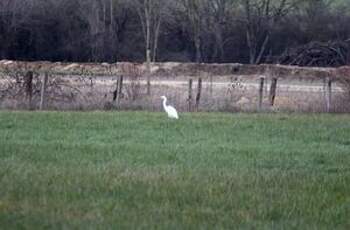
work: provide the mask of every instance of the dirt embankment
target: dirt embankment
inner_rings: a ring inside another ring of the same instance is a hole
[[[190,63],[168,62],[163,63],[152,63],[150,66],[151,76],[165,76],[169,77],[186,76],[197,76],[203,73],[209,74],[215,76],[240,75],[272,75],[279,78],[297,78],[306,80],[328,78],[337,79],[341,78],[350,80],[350,66],[345,66],[337,68],[327,68],[305,67],[267,64],[255,65],[233,63],[221,64]],[[102,76],[122,74],[128,74],[131,72],[136,72],[143,74],[147,74],[147,65],[144,63],[131,63],[127,62],[109,63],[74,63],[52,62],[39,61],[37,62],[26,62],[6,60],[0,60],[0,72],[14,72],[31,71],[39,73],[43,73],[48,72],[54,75],[79,75]]]

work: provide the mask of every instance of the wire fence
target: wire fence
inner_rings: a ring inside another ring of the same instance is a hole
[[[272,76],[254,75],[234,75],[216,76],[208,72],[201,72],[196,76],[179,76],[175,77],[159,76],[152,76],[150,93],[147,89],[147,75],[138,68],[129,68],[124,74],[112,75],[97,75],[81,74],[69,75],[39,74],[33,71],[0,73],[0,109],[54,110],[141,110],[158,111],[162,109],[160,96],[164,95],[168,97],[168,101],[180,111],[219,111],[240,112],[269,111],[328,112],[350,112],[350,93],[336,81],[326,80],[314,80],[308,81],[296,79],[277,79]]]

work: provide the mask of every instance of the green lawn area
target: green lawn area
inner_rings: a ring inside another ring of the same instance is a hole
[[[128,112],[0,112],[0,229],[350,229],[350,115],[256,114],[231,114],[209,113],[180,114],[180,121],[168,120],[164,113]]]

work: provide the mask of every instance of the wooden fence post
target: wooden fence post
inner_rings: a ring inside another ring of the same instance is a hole
[[[212,97],[213,93],[213,77],[211,73],[209,77],[210,83],[210,97]]]
[[[115,102],[117,97],[119,85],[119,76],[117,79],[115,91],[114,89],[113,94],[113,102]]]
[[[27,105],[29,110],[33,109],[32,108],[32,99],[33,87],[32,83],[33,79],[33,73],[32,71],[28,71],[25,76],[25,87],[26,97],[28,101],[26,102],[28,103]]]
[[[113,101],[117,101],[116,102],[117,107],[119,105],[122,94],[123,80],[123,75],[122,75],[118,77],[117,82],[116,88],[114,92],[113,93]]]
[[[45,108],[46,104],[45,105],[46,101],[46,91],[48,79],[48,72],[45,72],[45,73],[42,79],[41,91],[40,104],[40,110],[43,110]]]
[[[192,86],[193,80],[191,79],[189,79],[189,83],[188,94],[188,111],[191,112],[192,110]]]
[[[195,108],[196,106],[196,111],[198,111],[200,101],[202,86],[202,78],[199,78],[198,81],[197,93],[196,97],[196,101]]]
[[[146,65],[147,69],[147,96],[150,96],[151,94],[151,70],[150,51],[151,50],[147,49],[147,61]]]
[[[277,82],[277,78],[273,78],[271,82],[270,91],[269,101],[271,106],[275,105],[274,104],[274,102],[276,94]]]
[[[263,96],[264,82],[264,78],[262,77],[260,78],[259,91],[258,106],[258,107],[259,112],[262,108]]]
[[[331,111],[332,101],[332,81],[329,79],[327,79],[327,87],[326,102],[326,106],[327,112],[330,112]]]
[[[118,106],[122,97],[123,82],[123,75],[121,75],[119,81],[119,86],[118,84],[119,88],[118,91],[117,100]]]

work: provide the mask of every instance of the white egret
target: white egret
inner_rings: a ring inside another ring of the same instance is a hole
[[[163,100],[163,107],[169,118],[170,118],[178,119],[178,117],[179,119],[178,114],[175,108],[169,105],[166,105],[167,99],[165,96],[161,96],[161,97]]]

